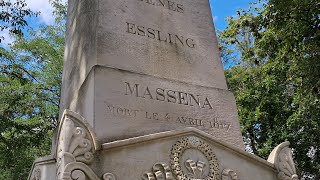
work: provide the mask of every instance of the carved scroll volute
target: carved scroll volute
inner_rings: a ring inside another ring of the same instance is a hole
[[[268,159],[269,162],[274,164],[278,172],[278,179],[281,180],[297,180],[299,179],[296,173],[296,170],[294,162],[292,157],[292,153],[290,147],[289,149],[290,143],[288,142],[284,142],[275,148],[270,155]]]
[[[65,111],[65,112],[59,126],[57,152],[56,150],[57,162],[57,179],[82,179],[84,173],[78,170],[71,172],[65,172],[69,164],[76,163],[81,163],[85,165],[89,165],[93,162],[95,152],[98,148],[98,144],[95,140],[95,135],[89,126],[81,116],[74,113],[70,111]]]

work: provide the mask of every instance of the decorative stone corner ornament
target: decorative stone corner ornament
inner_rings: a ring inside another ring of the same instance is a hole
[[[290,143],[288,142],[284,142],[276,147],[272,152],[269,157],[268,160],[270,163],[274,164],[278,172],[278,179],[281,180],[299,180],[297,173],[296,175],[296,170],[294,162],[292,157],[292,153],[290,147],[289,149]]]
[[[58,142],[56,154],[57,158],[57,179],[60,180],[101,180],[97,176],[89,166],[89,165],[93,163],[94,157],[95,152],[99,149],[98,142],[96,141],[96,137],[92,129],[88,123],[79,115],[71,111],[66,110],[61,121],[59,126],[58,137]],[[103,180],[115,180],[114,175],[107,173],[103,175]]]
[[[37,168],[37,169],[34,170],[33,178],[30,180],[41,180],[41,170]]]

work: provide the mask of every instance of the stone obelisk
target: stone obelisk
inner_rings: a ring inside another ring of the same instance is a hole
[[[98,139],[102,142],[106,142],[171,130],[193,127],[208,133],[217,139],[224,141],[238,148],[243,149],[243,145],[234,97],[232,93],[228,91],[221,61],[210,8],[207,0],[177,0],[173,1],[163,0],[90,0],[70,1],[69,6],[64,70],[63,75],[63,85],[61,101],[61,114],[66,108],[76,112],[85,118],[94,129]]]
[[[286,142],[274,150],[268,161],[259,158],[245,152],[241,134],[234,95],[228,90],[221,61],[210,8],[208,0],[69,0],[66,42],[60,114],[61,119],[53,149],[53,155],[35,160],[29,179],[62,180],[133,180],[137,179],[148,180],[207,180],[250,179],[272,180],[290,178],[296,178],[291,152]]]

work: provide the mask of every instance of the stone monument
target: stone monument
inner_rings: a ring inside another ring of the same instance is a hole
[[[298,179],[287,142],[277,147],[267,161],[245,152],[241,134],[234,96],[227,88],[208,0],[69,0],[64,69],[61,102],[60,106],[61,120],[54,143],[52,155],[41,158],[35,161],[29,176],[29,180],[132,180],[136,179],[149,180],[211,180],[246,179],[277,180]]]

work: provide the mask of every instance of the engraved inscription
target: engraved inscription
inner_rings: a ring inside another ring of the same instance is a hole
[[[114,115],[117,116],[124,116],[133,117],[137,117],[137,112],[139,112],[139,110],[134,110],[126,108],[120,107],[115,107],[111,105],[107,105],[108,110]]]
[[[184,6],[181,4],[179,4],[169,0],[139,0],[141,1],[154,6],[162,7],[168,9],[172,11],[175,11],[180,13],[184,13]]]
[[[165,102],[177,104],[187,106],[196,107],[204,109],[213,109],[213,108],[208,98],[208,97],[197,95],[190,93],[167,89],[162,88],[158,88],[152,89],[147,86],[140,86],[140,84],[136,84],[132,85],[128,82],[125,82],[125,95],[132,96],[139,98],[143,98],[148,99]]]
[[[140,25],[135,25],[137,24],[127,22],[126,32],[130,34],[132,34],[145,37],[163,42],[170,44],[175,45],[185,46],[191,48],[195,48],[196,46],[194,39],[182,36],[183,35],[178,35],[170,33],[166,33],[156,29],[150,28]]]
[[[144,119],[156,122],[156,121],[166,123],[180,124],[185,126],[188,127],[192,127],[208,129],[217,129],[228,132],[230,131],[232,124],[223,120],[220,118],[202,119],[194,117],[190,117],[182,115],[180,115],[172,113],[168,113],[152,112],[134,109],[121,106],[112,105],[105,102],[107,112],[111,114],[116,117],[125,117],[133,120],[136,119]]]
[[[231,127],[231,123],[228,123],[222,122],[216,119],[214,119],[213,122],[211,120],[210,123],[211,128],[221,129],[225,129],[226,131],[230,131],[229,130]]]
[[[199,127],[202,126],[204,127],[205,125],[204,126],[204,122],[203,120],[189,117],[187,117],[180,116],[176,118],[176,122],[182,124],[193,126]]]

